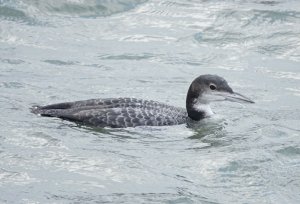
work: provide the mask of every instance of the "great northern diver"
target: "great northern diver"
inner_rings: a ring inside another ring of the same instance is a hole
[[[157,126],[176,125],[186,123],[187,120],[198,121],[213,114],[213,113],[208,103],[215,101],[232,101],[250,103],[254,103],[252,100],[240,94],[233,91],[228,84],[225,79],[216,75],[201,75],[194,80],[189,87],[186,99],[186,109],[176,107],[150,100],[146,100],[131,98],[117,98],[95,99],[54,104],[45,106],[36,106],[31,109],[33,113],[38,114],[42,116],[55,117],[71,121],[78,122],[82,124],[98,127],[105,127],[120,128],[140,126]]]

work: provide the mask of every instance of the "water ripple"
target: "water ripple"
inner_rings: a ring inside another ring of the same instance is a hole
[[[50,1],[41,1],[27,0],[25,3],[39,10],[40,12],[50,14],[75,17],[96,17],[111,16],[111,15],[127,11],[133,9],[137,6],[146,2],[146,0],[108,0],[98,1],[94,0],[72,1],[63,0],[65,1],[58,0]]]
[[[35,19],[27,15],[25,12],[15,8],[11,8],[7,6],[0,6],[0,19],[4,19],[10,21],[15,21],[28,23],[29,25],[33,25],[38,23]]]

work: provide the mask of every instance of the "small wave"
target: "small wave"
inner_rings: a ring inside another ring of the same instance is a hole
[[[131,54],[115,55],[108,55],[100,56],[100,59],[105,60],[140,60],[149,59],[154,57],[154,55],[150,53],[145,53],[141,54]]]
[[[133,9],[140,4],[144,3],[146,0],[104,0],[101,1],[95,0],[64,0],[43,1],[27,0],[26,3],[28,6],[32,6],[36,8],[40,11],[47,14],[56,15],[75,17],[98,17],[109,16],[118,13],[124,12]]]
[[[23,88],[24,86],[24,84],[17,82],[4,82],[0,84],[0,88],[1,87],[12,89],[16,89]]]
[[[23,22],[29,24],[29,25],[36,24],[37,22],[35,19],[27,15],[24,11],[14,8],[12,8],[8,6],[0,6],[0,19],[9,20],[7,21],[12,21]]]
[[[44,62],[55,65],[61,65],[59,66],[70,65],[75,65],[79,63],[75,61],[69,61],[55,60],[44,60]]]
[[[278,150],[277,149],[277,153],[284,154],[282,155],[289,156],[293,156],[300,155],[300,148],[292,146],[287,146],[289,147],[284,147]]]
[[[254,40],[258,38],[257,37],[256,35],[249,36],[244,34],[244,33],[239,32],[229,31],[228,32],[219,30],[219,31],[212,28],[208,28],[202,33],[196,33],[194,36],[195,41],[201,44],[204,43],[212,44],[216,46],[222,47],[233,46],[238,46],[242,44],[245,44]]]
[[[8,19],[23,19],[27,17],[25,13],[22,11],[12,8],[10,8],[6,6],[0,6],[0,16],[5,18]]]
[[[20,59],[1,59],[0,57],[0,61],[4,63],[15,65],[21,64],[26,62]]]
[[[279,4],[279,2],[270,0],[262,0],[264,1],[259,1],[256,3],[260,4],[272,6]]]
[[[300,12],[294,11],[278,11],[260,10],[254,10],[252,11],[254,15],[253,16],[250,20],[250,22],[256,22],[260,23],[265,22],[271,23],[282,22],[286,22],[291,21],[295,19],[299,19],[300,17]]]

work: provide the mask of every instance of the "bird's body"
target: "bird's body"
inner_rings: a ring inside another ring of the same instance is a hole
[[[226,100],[253,103],[251,100],[237,93],[234,93],[227,83],[226,80],[221,77],[214,75],[202,75],[195,79],[191,84],[187,94],[186,103],[186,109],[180,108],[150,100],[146,100],[131,98],[117,98],[95,99],[54,104],[46,106],[36,106],[32,108],[32,112],[41,116],[56,117],[97,127],[105,127],[107,126],[115,128],[142,126],[155,126],[176,125],[186,123],[187,120],[198,121],[213,114],[210,108],[209,103],[212,101],[222,101]]]
[[[176,125],[185,123],[188,116],[185,109],[176,107],[150,100],[145,100],[133,98],[108,98],[104,99],[93,99],[81,101],[62,103],[39,107],[34,107],[33,112],[37,113],[44,116],[56,117],[91,125],[97,127],[103,127],[107,126],[114,127],[124,127],[147,126],[153,126]]]

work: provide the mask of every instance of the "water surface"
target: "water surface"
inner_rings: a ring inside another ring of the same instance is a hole
[[[74,1],[19,1],[1,0],[0,6],[0,203],[300,203],[300,197],[300,37],[300,2],[295,0],[261,0],[191,1],[125,0],[103,1],[92,0]],[[145,127],[121,129],[95,129],[79,126],[73,123],[52,118],[42,118],[30,113],[29,108],[33,105],[97,98],[125,96],[156,100],[185,108],[185,98],[188,87],[192,80],[200,74],[217,74],[226,78],[234,90],[252,98],[257,103],[253,105],[242,105],[225,102],[211,105],[217,115],[203,121],[197,127],[189,128],[184,125],[168,127]]]

